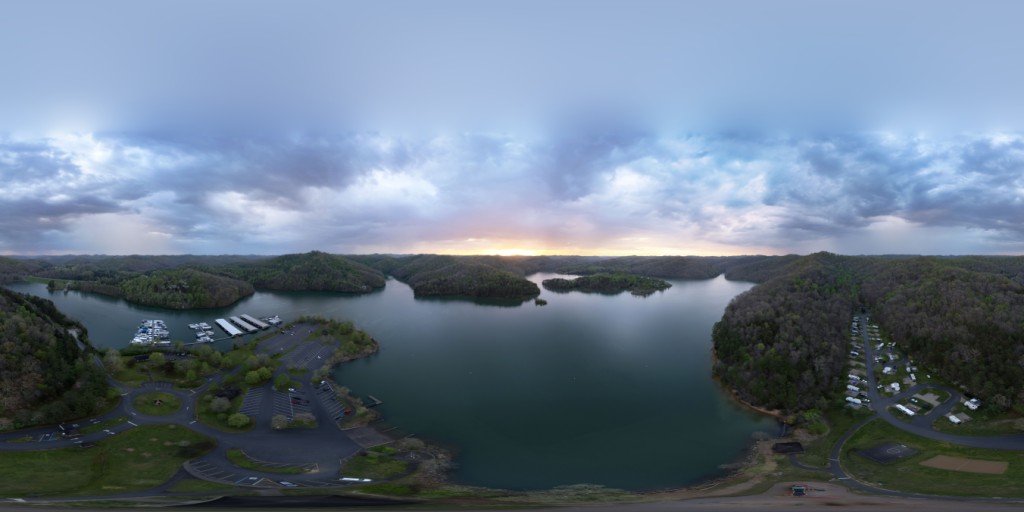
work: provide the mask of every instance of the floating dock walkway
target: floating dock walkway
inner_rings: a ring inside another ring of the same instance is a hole
[[[215,323],[222,329],[227,332],[229,336],[235,337],[243,334],[240,330],[230,323],[223,318],[215,319]]]
[[[371,407],[375,407],[383,404],[383,402],[377,398],[371,395],[368,395],[368,399],[370,403],[366,404],[366,407],[370,408]]]

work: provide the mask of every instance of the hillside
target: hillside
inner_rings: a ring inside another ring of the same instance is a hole
[[[384,287],[386,279],[381,272],[365,265],[341,256],[333,255],[317,251],[308,253],[284,255],[253,263],[236,264],[211,268],[211,270],[251,283],[255,288],[263,290],[292,291],[328,291],[352,293],[363,293]]]
[[[670,288],[671,284],[662,280],[648,277],[624,274],[607,274],[603,273],[589,276],[584,276],[573,279],[556,278],[544,280],[541,284],[547,289],[561,293],[576,291],[587,293],[616,294],[627,291],[636,296],[645,296]]]
[[[211,274],[193,269],[182,269],[160,271],[138,276],[121,283],[120,289],[125,299],[134,303],[171,309],[210,308],[226,306],[254,293],[253,286],[247,282]]]
[[[80,351],[73,336],[68,332],[69,328],[77,329],[81,338],[88,339],[84,327],[57,311],[52,302],[0,288],[0,398],[0,431],[38,424],[59,422],[92,414],[106,396],[107,384],[103,372],[93,365],[89,354]]]
[[[787,258],[757,269],[767,281],[734,298],[713,330],[713,340],[717,358],[713,373],[742,398],[757,405],[793,412],[827,406],[827,399],[842,386],[846,358],[849,321],[859,305],[865,306],[882,327],[908,354],[945,379],[962,385],[966,391],[1002,409],[1024,407],[1024,286],[1010,277],[1020,274],[1022,259],[910,257],[846,257],[820,253],[808,256]]]
[[[461,296],[479,298],[518,299],[536,296],[541,292],[536,284],[524,278],[521,274],[509,269],[514,269],[523,259],[513,259],[507,260],[494,256],[464,256],[419,255],[396,258],[396,262],[386,262],[391,268],[390,274],[411,286],[416,296]]]
[[[854,305],[855,289],[841,257],[820,254],[803,258],[791,273],[770,280],[734,298],[727,307],[721,320],[714,325],[712,335],[716,356],[713,372],[723,383],[736,390],[743,400],[757,405],[789,412],[814,408],[823,409],[827,407],[827,397],[840,386],[846,359],[847,329]]]

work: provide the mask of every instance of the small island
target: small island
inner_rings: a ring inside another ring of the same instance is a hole
[[[554,278],[541,281],[544,288],[555,292],[564,293],[575,291],[588,293],[617,294],[628,290],[632,295],[644,297],[671,287],[670,283],[659,279],[627,274],[601,273],[589,276],[584,276],[573,279]]]

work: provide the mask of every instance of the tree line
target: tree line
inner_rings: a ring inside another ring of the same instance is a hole
[[[998,408],[1024,410],[1024,285],[1014,278],[1024,270],[1024,259],[999,258],[988,261],[984,258],[895,257],[847,257],[820,253],[761,266],[756,272],[765,278],[764,282],[733,299],[712,331],[716,360],[713,373],[748,402],[792,413],[812,409],[824,409],[845,383],[851,319],[858,308],[865,307],[888,334],[920,364]]]
[[[104,373],[91,362],[91,350],[80,350],[74,336],[68,329],[73,329],[88,349],[88,335],[84,326],[60,313],[50,301],[0,288],[0,390],[0,430],[57,422],[87,416],[104,405],[108,388]]]

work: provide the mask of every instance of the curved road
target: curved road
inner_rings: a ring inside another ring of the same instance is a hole
[[[196,417],[198,398],[214,384],[222,380],[228,373],[209,378],[202,386],[193,390],[176,389],[168,382],[147,382],[136,388],[127,389],[107,375],[110,385],[121,392],[121,402],[109,411],[92,419],[65,424],[65,428],[82,428],[123,417],[128,418],[103,430],[83,435],[76,439],[63,438],[61,427],[50,425],[0,434],[0,450],[23,451],[72,447],[85,442],[96,442],[142,425],[178,424],[217,440],[217,446],[212,452],[184,464],[184,470],[195,477],[216,482],[244,486],[279,487],[282,480],[297,486],[339,486],[347,483],[338,479],[341,461],[363,449],[330,420],[337,415],[329,412],[317,393],[308,386],[295,394],[305,396],[310,410],[319,420],[316,429],[300,428],[277,431],[270,428],[270,419],[274,414],[275,402],[287,404],[293,393],[276,396],[268,383],[252,391],[262,390],[262,399],[251,430],[240,433],[229,433],[199,422]],[[166,392],[175,396],[183,403],[180,409],[169,415],[149,416],[135,410],[133,403],[139,395],[154,391]],[[231,448],[240,448],[249,456],[271,465],[316,468],[316,472],[296,475],[242,469],[227,460],[226,453]],[[294,336],[282,332],[260,343],[276,342],[280,345],[302,345],[313,329],[308,326],[297,326]],[[319,367],[320,360],[311,358],[306,364]],[[26,437],[32,440],[21,442],[6,442]],[[102,362],[97,355],[93,362],[102,368]],[[282,366],[277,373],[286,373],[287,369]]]
[[[875,414],[859,422],[847,430],[831,448],[828,468],[824,468],[806,465],[800,462],[794,453],[789,456],[789,462],[797,468],[814,471],[827,472],[850,488],[871,493],[902,498],[931,499],[1004,503],[1019,502],[1021,498],[985,498],[937,496],[890,490],[871,486],[852,478],[842,469],[841,458],[844,445],[863,426],[877,419],[881,419],[900,429],[925,438],[965,446],[1001,450],[1024,450],[1024,435],[998,436],[983,437],[958,435],[939,432],[932,429],[931,425],[946,415],[959,401],[961,396],[958,390],[939,384],[917,384],[891,397],[884,397],[879,393],[874,372],[874,361],[875,351],[868,335],[867,322],[862,320],[861,327],[866,363],[867,393],[871,401],[871,409]],[[942,389],[951,395],[947,400],[924,415],[918,415],[908,422],[894,416],[888,408],[927,388]]]

